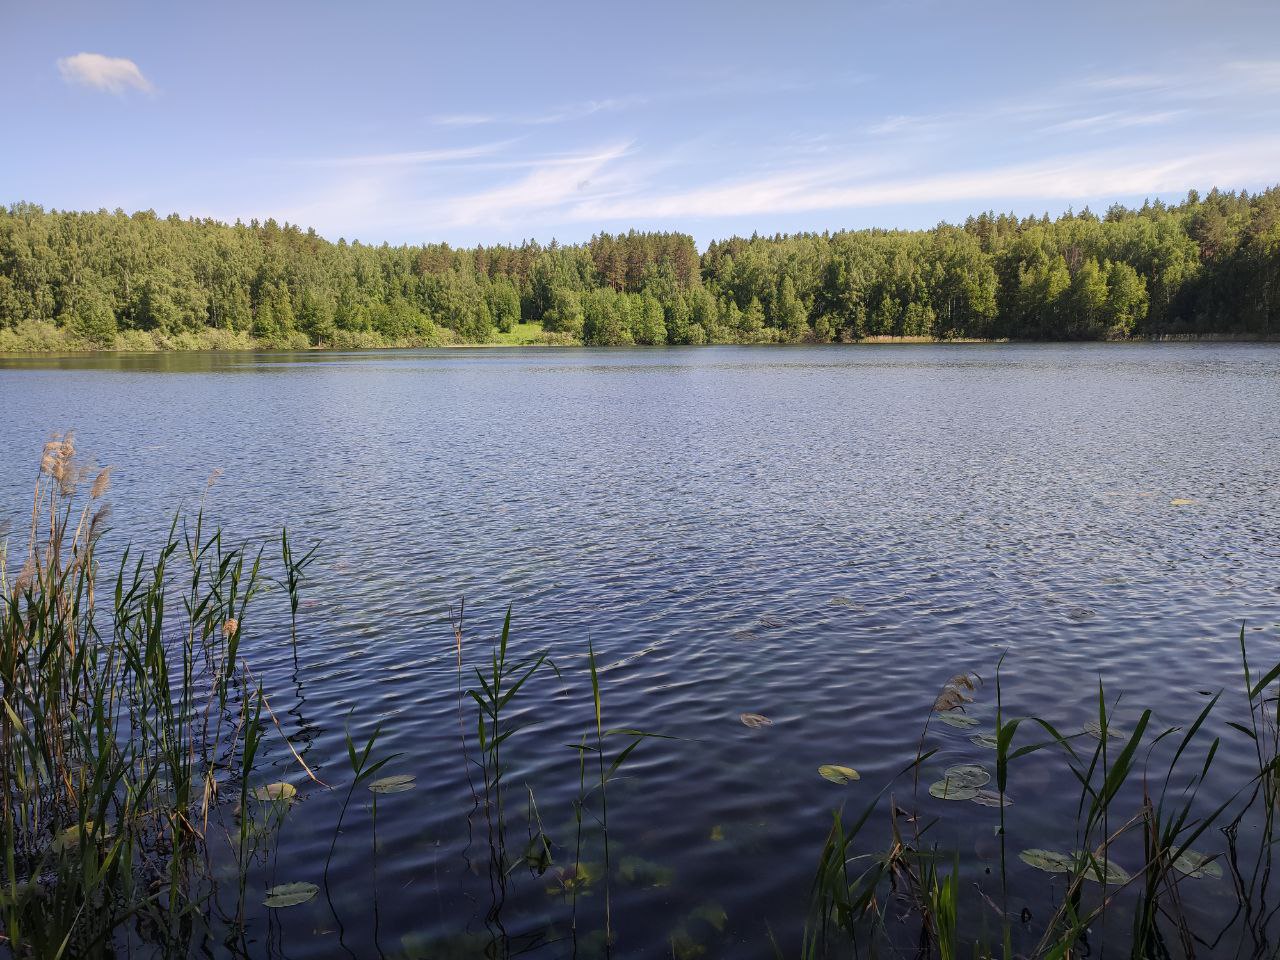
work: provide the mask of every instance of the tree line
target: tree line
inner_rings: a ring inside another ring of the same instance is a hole
[[[145,212],[65,212],[22,203],[0,210],[0,349],[151,348],[203,346],[347,347],[490,342],[534,322],[547,342],[605,345],[856,341],[876,337],[1062,339],[1110,339],[1175,335],[1280,336],[1280,193],[1280,186],[1260,193],[1210,191],[1173,205],[1149,201],[1137,210],[1115,205],[1101,217],[1087,209],[1051,218],[988,213],[928,230],[867,230],[742,237],[713,242],[701,255],[690,235],[662,232],[603,233],[577,246],[538,242],[458,249],[442,244],[393,246],[327,241],[314,231],[272,221],[233,224]]]

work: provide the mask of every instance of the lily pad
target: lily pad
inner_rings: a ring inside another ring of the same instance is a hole
[[[942,722],[957,728],[965,728],[977,726],[979,722],[977,718],[957,713],[943,713],[937,718]]]
[[[997,750],[998,742],[996,737],[986,734],[978,734],[970,737],[970,741],[977,745]]]
[[[998,792],[985,790],[979,790],[972,799],[973,802],[983,806],[991,807],[1010,806],[1013,802],[1007,794],[1002,797]]]
[[[1114,862],[1109,860],[1104,863],[1100,857],[1094,857],[1091,861],[1086,854],[1080,853],[1077,861],[1082,870],[1085,879],[1095,882],[1102,882],[1104,877],[1107,885],[1122,885],[1128,883],[1131,878],[1130,874]]]
[[[825,764],[818,768],[819,774],[825,779],[831,782],[842,785],[860,779],[860,774],[851,767],[831,764]]]
[[[1214,879],[1220,879],[1224,876],[1221,865],[1206,855],[1190,850],[1185,850],[1173,863],[1173,867],[1192,879],[1199,879],[1207,877]]]
[[[81,838],[79,826],[74,824],[56,834],[51,846],[54,853],[59,853],[72,850],[78,847]],[[91,836],[94,829],[94,821],[88,819],[85,823],[85,836]]]
[[[628,884],[646,887],[669,887],[674,879],[674,871],[670,868],[633,855],[622,857],[618,871],[619,879]]]
[[[1074,869],[1077,860],[1074,856],[1040,848],[1030,848],[1019,853],[1019,858],[1025,863],[1039,870],[1050,873],[1071,873]]]
[[[378,794],[388,794],[404,792],[414,789],[415,785],[415,775],[400,774],[380,778],[370,783],[368,789],[372,792]]]
[[[757,728],[765,726],[772,725],[773,721],[763,715],[752,713],[742,713],[740,716],[740,721],[749,728]]]
[[[294,882],[275,886],[269,889],[263,903],[266,907],[275,909],[295,906],[309,901],[314,898],[318,890],[317,885],[307,882]]]
[[[1083,727],[1084,732],[1095,739],[1101,741],[1102,739],[1102,730],[1100,721],[1096,720],[1090,720],[1085,723]],[[1126,732],[1109,723],[1107,729],[1107,738],[1110,740],[1124,740],[1130,735]]]
[[[949,780],[941,780],[932,784],[929,788],[929,794],[938,799],[955,801],[972,800],[978,795],[978,787],[965,785]]]
[[[948,768],[944,774],[945,778],[954,784],[979,788],[989,783],[991,778],[989,772],[979,764],[962,764]]]
[[[297,795],[296,788],[287,782],[278,782],[259,786],[252,791],[252,796],[259,801],[292,801]]]

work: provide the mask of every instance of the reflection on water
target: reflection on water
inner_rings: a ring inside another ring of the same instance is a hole
[[[1187,723],[1217,688],[1239,689],[1237,630],[1245,619],[1260,663],[1276,662],[1280,619],[1280,348],[1248,345],[955,346],[649,350],[485,350],[340,354],[186,354],[0,359],[0,515],[20,525],[40,445],[51,430],[75,428],[83,451],[116,466],[114,537],[154,541],[174,507],[197,500],[211,469],[223,469],[209,506],[234,539],[274,539],[285,524],[300,544],[322,543],[299,609],[296,650],[287,620],[249,622],[244,649],[294,747],[327,783],[349,783],[345,732],[361,743],[381,724],[380,755],[399,754],[386,772],[416,776],[412,792],[353,796],[320,897],[292,909],[251,915],[242,952],[288,956],[477,956],[496,932],[541,956],[593,955],[609,911],[619,956],[774,956],[770,932],[793,953],[832,808],[861,808],[916,752],[922,725],[947,678],[973,670],[984,678],[965,727],[932,724],[935,747],[914,806],[940,821],[936,841],[971,858],[979,880],[997,810],[927,797],[949,767],[991,761],[992,671],[1002,652],[1005,713],[1043,715],[1077,731],[1092,714],[1100,674],[1122,699],[1116,722],[1131,724],[1141,704],[1166,725]],[[510,721],[526,725],[505,744],[513,849],[525,850],[529,787],[555,859],[542,874],[527,866],[492,886],[479,756],[462,756],[460,736],[475,737],[475,705],[460,704],[450,607],[466,597],[466,659],[480,664],[510,602],[516,655],[546,647],[560,673],[539,673],[515,701]],[[321,882],[345,792],[312,785],[277,740],[263,780],[289,779],[301,791],[272,856],[251,879],[259,892],[286,881]],[[608,789],[610,857],[605,871],[596,797],[580,808],[579,742],[594,724],[586,656],[588,639],[597,653],[606,723],[680,737],[641,744]],[[1065,768],[1046,761],[1019,770],[1007,816],[1010,848],[1054,847],[1076,804]],[[1250,768],[1238,741],[1225,739],[1206,801],[1221,799]],[[1231,890],[1201,880],[1196,906],[1210,915]],[[818,775],[823,764],[855,767],[861,779],[840,785]],[[1045,876],[1018,864],[1017,883],[1029,890]],[[576,861],[579,808],[589,825]]]

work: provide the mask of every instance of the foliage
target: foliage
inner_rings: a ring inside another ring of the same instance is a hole
[[[553,341],[597,345],[855,341],[871,337],[1077,339],[1194,335],[1271,336],[1280,334],[1280,187],[1257,194],[1194,191],[1178,206],[1149,201],[1136,211],[1115,205],[1101,219],[1090,211],[1024,218],[991,212],[924,231],[867,230],[741,238],[713,242],[700,257],[691,237],[677,233],[599,234],[583,245],[524,243],[456,250],[445,244],[395,247],[328,241],[309,230],[271,220],[232,224],[144,212],[60,212],[20,203],[0,211],[0,350],[435,345],[461,342],[535,342],[542,336],[516,332],[538,322]]]

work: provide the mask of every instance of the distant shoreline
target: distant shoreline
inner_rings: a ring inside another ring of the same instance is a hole
[[[299,353],[332,354],[383,351],[555,348],[584,350],[603,348],[579,343],[493,341],[484,343],[410,343],[327,346],[286,347],[265,344],[189,345],[166,347],[141,348],[135,344],[111,348],[82,348],[61,346],[42,350],[0,350],[0,358],[216,353]],[[760,348],[831,347],[928,345],[1139,344],[1185,343],[1280,343],[1280,336],[1216,334],[1168,334],[1156,336],[1089,340],[1059,340],[951,338],[872,336],[855,341],[757,344],[724,343],[693,345],[699,348],[750,346]],[[683,349],[691,345],[629,346],[602,349],[664,350],[674,347]]]

